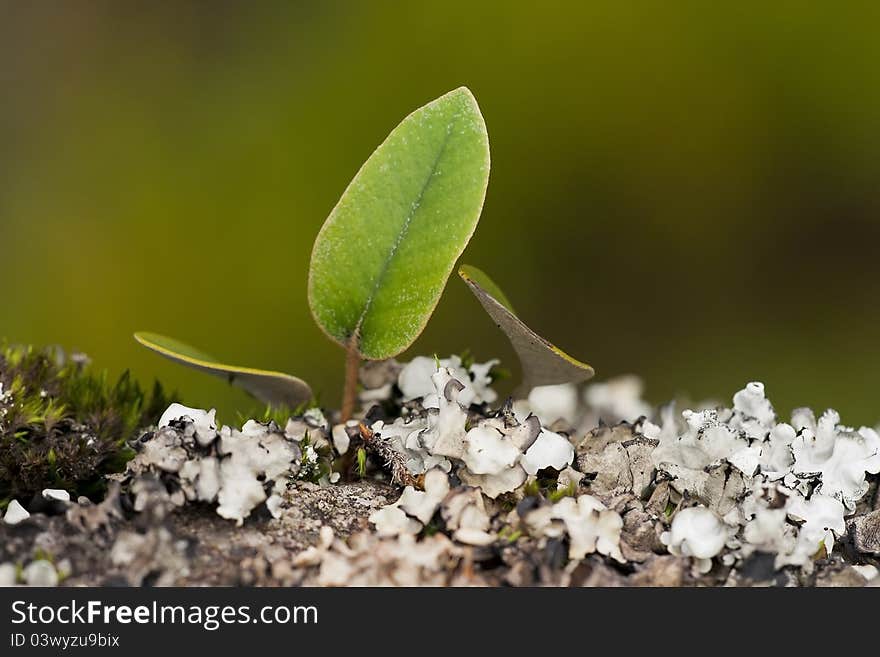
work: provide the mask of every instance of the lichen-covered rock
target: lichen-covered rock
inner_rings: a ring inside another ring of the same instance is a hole
[[[12,583],[28,583],[16,577],[16,564],[21,573],[31,563],[42,559],[55,564],[56,583],[75,586],[138,585],[297,585],[310,573],[293,565],[295,556],[317,542],[322,527],[341,538],[369,529],[367,517],[378,508],[396,498],[398,492],[386,485],[371,481],[326,487],[296,480],[284,494],[285,501],[278,519],[271,518],[268,513],[250,517],[240,529],[203,505],[186,505],[163,510],[150,507],[134,513],[131,497],[116,486],[107,501],[97,505],[73,503],[65,515],[33,514],[29,522],[14,526],[0,525],[0,565],[0,582],[11,573]],[[30,569],[32,581],[50,584],[48,570],[41,564]]]
[[[617,512],[610,510],[595,497],[588,495],[582,495],[577,498],[567,497],[552,505],[540,506],[527,512],[522,519],[533,534],[547,538],[556,538],[567,535],[569,542],[569,559],[581,560],[588,554],[597,552],[611,557],[621,562],[626,561],[620,550],[620,536],[624,521]]]
[[[816,575],[814,582],[814,586],[823,588],[832,587],[836,588],[843,587],[849,588],[864,586],[869,581],[858,569],[851,565],[847,564],[835,564],[832,567],[825,569]]]
[[[640,388],[631,381],[594,385],[582,409],[569,386],[549,386],[495,414],[467,414],[458,397],[465,384],[456,379],[462,373],[433,365],[433,394],[426,390],[430,364],[421,360],[405,372],[419,372],[421,398],[437,399],[437,406],[419,415],[418,404],[409,407],[413,419],[374,424],[376,432],[385,432],[416,474],[434,459],[442,458],[442,469],[491,500],[529,498],[531,488],[554,476],[553,496],[575,495],[549,504],[538,501],[520,509],[518,520],[487,512],[480,524],[479,545],[491,545],[491,536],[501,541],[508,521],[546,549],[560,539],[568,542],[568,558],[573,564],[596,552],[624,561],[644,562],[667,550],[693,562],[698,577],[707,577],[716,558],[728,568],[763,554],[773,555],[773,571],[793,566],[812,572],[818,552],[831,553],[844,531],[844,517],[868,490],[875,466],[875,432],[869,429],[852,430],[841,426],[835,413],[827,413],[817,423],[803,410],[796,411],[790,424],[778,422],[763,385],[754,381],[735,394],[732,406],[683,411],[679,420],[669,404],[656,417],[639,398]],[[573,425],[603,406],[634,422],[596,428],[574,443],[564,435],[548,429],[542,421]],[[384,536],[413,535],[428,523],[398,503],[374,515]],[[608,541],[599,541],[599,522],[586,516],[601,510],[580,508],[591,500],[602,506]],[[405,436],[392,430],[399,421],[406,430]],[[810,472],[797,469],[809,457]],[[523,415],[526,410],[541,411],[536,415]],[[455,527],[446,528],[455,540]],[[417,492],[407,488],[407,498]]]
[[[188,574],[188,566],[186,556],[187,541],[177,540],[165,526],[151,527],[147,532],[123,531],[118,535],[110,551],[110,560],[112,565],[120,569],[129,585],[140,586],[146,583],[156,586],[171,586]]]
[[[627,423],[611,427],[604,426],[591,431],[577,446],[577,466],[580,471],[594,477],[590,489],[599,492],[623,491],[636,492],[639,496],[646,490],[652,481],[654,473],[654,464],[651,457],[660,441],[642,436]]]
[[[135,438],[139,430],[154,423],[167,403],[161,387],[157,383],[150,394],[126,373],[114,381],[102,373],[93,371],[88,358],[81,354],[67,354],[58,348],[37,349],[26,346],[9,346],[0,341],[0,500],[17,499],[30,510],[27,501],[45,489],[63,489],[69,492],[93,495],[100,491],[104,476],[121,471],[131,454],[126,442]]]
[[[318,546],[299,555],[294,562],[297,566],[312,566],[303,584],[326,586],[425,586],[476,585],[485,584],[484,580],[466,567],[463,550],[441,533],[419,540],[410,535],[402,535],[395,539],[385,539],[366,532],[356,534],[347,542],[335,538],[331,531],[324,531]]]
[[[247,421],[240,429],[218,426],[213,412],[171,404],[155,429],[136,442],[137,454],[100,504],[48,488],[20,506],[27,520],[0,527],[0,576],[22,584],[26,567],[32,581],[51,582],[47,561],[60,584],[186,585],[190,584],[674,586],[687,585],[768,586],[861,585],[876,579],[878,520],[876,515],[878,438],[874,429],[845,427],[833,411],[819,417],[802,408],[780,423],[762,385],[754,381],[734,395],[731,407],[703,405],[677,414],[672,403],[654,412],[633,380],[594,384],[584,396],[573,386],[550,386],[491,409],[493,360],[483,364],[419,359],[408,364],[370,364],[362,373],[364,412],[347,424],[314,408],[284,423]],[[625,421],[596,426],[599,418]]]
[[[216,428],[215,413],[172,404],[163,415],[156,431],[145,436],[139,443],[139,452],[128,465],[127,471],[131,489],[136,493],[135,508],[140,510],[149,505],[148,496],[154,496],[179,507],[187,500],[217,504],[217,514],[241,525],[254,509],[265,502],[271,514],[277,515],[283,492],[289,481],[304,471],[315,473],[318,456],[313,441],[315,437],[323,438],[322,430],[327,425],[323,417],[313,416],[290,421],[284,431],[274,422],[262,423],[250,420],[240,430],[225,426]]]

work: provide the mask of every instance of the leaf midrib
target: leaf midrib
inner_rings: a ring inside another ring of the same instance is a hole
[[[359,316],[350,339],[355,341],[359,347],[360,329],[372,305],[374,299],[386,275],[392,261],[399,247],[406,235],[416,213],[421,206],[421,202],[435,174],[440,161],[444,155],[452,134],[455,123],[454,119],[447,126],[447,131],[443,142],[416,199],[411,205],[410,210],[396,239],[384,261],[371,291]]]

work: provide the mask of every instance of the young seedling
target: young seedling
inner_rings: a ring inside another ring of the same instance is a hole
[[[507,336],[516,352],[521,363],[523,380],[519,391],[525,394],[533,387],[537,386],[566,383],[577,383],[591,378],[595,373],[592,367],[575,359],[533,331],[517,317],[511,304],[498,285],[487,275],[475,267],[464,265],[459,269],[459,274],[489,315]]]
[[[490,169],[488,134],[476,100],[468,89],[461,87],[431,102],[406,117],[362,165],[318,233],[312,251],[308,282],[309,307],[318,326],[346,350],[345,381],[341,416],[343,421],[350,419],[354,411],[361,360],[386,360],[406,350],[420,335],[435,308],[456,262],[475,231],[484,204]],[[594,374],[591,367],[574,359],[533,332],[518,319],[505,295],[485,274],[469,266],[459,272],[491,317],[505,331],[522,363],[524,392],[534,386],[585,380]],[[139,333],[134,336],[143,345],[175,361],[228,380],[272,406],[293,408],[313,397],[305,381],[287,374],[228,365],[184,343],[157,334]]]
[[[308,284],[308,298],[313,317],[324,332],[345,348],[347,354],[342,419],[350,419],[356,401],[358,371],[362,359],[379,360],[393,357],[409,347],[422,331],[437,304],[451,271],[474,231],[482,209],[488,183],[490,164],[487,130],[474,96],[463,86],[435,100],[407,116],[364,163],[321,228],[313,247]],[[311,397],[310,387],[299,378],[286,374],[228,365],[182,342],[156,334],[139,333],[134,336],[143,345],[175,361],[213,375],[224,377],[268,404],[294,407]]]
[[[354,410],[358,370],[362,359],[379,360],[393,357],[408,348],[421,333],[438,302],[452,269],[476,228],[486,194],[490,165],[488,138],[484,121],[472,92],[462,86],[406,116],[362,166],[319,231],[312,253],[308,290],[309,305],[316,322],[328,336],[345,348],[347,354],[342,420],[350,418]]]

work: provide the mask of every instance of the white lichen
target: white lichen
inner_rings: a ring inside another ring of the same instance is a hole
[[[830,554],[836,538],[845,532],[845,516],[855,510],[856,504],[869,489],[867,474],[880,473],[880,436],[868,426],[855,429],[841,425],[839,414],[829,409],[817,420],[810,409],[795,409],[790,423],[779,422],[762,384],[754,381],[734,395],[733,407],[683,412],[681,433],[671,433],[667,422],[662,430],[651,424],[646,431],[661,440],[651,457],[677,494],[691,496],[711,507],[706,510],[723,517],[736,535],[734,557],[745,557],[757,550],[777,554],[776,566],[795,565],[810,571],[814,557],[822,550]],[[671,532],[671,546],[678,542]],[[704,523],[710,524],[709,516],[704,514]]]
[[[15,525],[26,520],[30,517],[30,514],[17,500],[13,499],[8,503],[3,519],[4,523],[8,525]]]
[[[668,548],[670,553],[695,558],[699,572],[708,572],[711,568],[713,558],[721,553],[729,537],[729,529],[712,510],[698,506],[680,510],[675,514],[670,530],[661,534],[661,540]]]
[[[334,426],[331,433],[333,445],[339,455],[346,454],[350,446],[351,439],[347,430],[349,428],[357,428],[357,421],[350,421],[345,424],[338,424]]]
[[[314,413],[288,425],[284,433],[274,423],[246,422],[240,430],[227,426],[216,429],[215,413],[172,404],[160,419],[159,428],[141,447],[141,452],[128,464],[128,471],[135,477],[157,471],[177,475],[181,490],[167,497],[173,504],[181,504],[186,500],[217,503],[217,514],[240,524],[264,501],[274,517],[278,515],[287,481],[306,463],[313,466],[317,461],[317,453],[310,442],[303,451],[301,444],[307,435],[321,436],[326,422],[322,416]],[[150,486],[133,484],[131,489],[136,492],[135,509],[147,507],[147,497],[155,494]]]
[[[317,583],[385,583],[387,575],[373,564],[395,564],[394,582],[442,581],[443,563],[522,534],[539,547],[557,548],[551,542],[567,541],[571,574],[579,561],[608,559],[645,563],[658,551],[692,559],[695,576],[712,572],[714,561],[733,567],[756,553],[775,555],[775,568],[795,567],[809,573],[817,556],[830,553],[847,530],[846,519],[871,487],[868,475],[880,473],[880,437],[875,429],[845,427],[836,412],[828,411],[817,420],[809,409],[796,409],[788,422],[780,422],[761,382],[751,382],[735,394],[730,408],[705,404],[677,413],[672,403],[656,412],[642,398],[641,382],[629,376],[590,386],[582,393],[573,385],[535,387],[528,397],[493,410],[485,406],[495,400],[490,373],[496,361],[465,366],[457,356],[439,361],[420,357],[401,367],[395,363],[372,378],[369,388],[400,409],[400,414],[359,427],[359,420],[332,426],[317,409],[289,421],[282,433],[274,423],[247,422],[240,430],[215,426],[214,414],[175,405],[164,414],[159,428],[129,467],[179,479],[178,499],[217,503],[218,514],[240,523],[262,503],[275,518],[284,513],[287,481],[299,471],[316,471],[320,448],[346,454],[354,438],[382,448],[369,453],[408,484],[395,502],[375,510],[368,519],[375,530],[344,543],[325,527],[319,545],[299,555],[294,562],[318,569]],[[388,382],[395,382],[401,394],[392,400]]]
[[[5,562],[0,564],[0,587],[11,587],[16,585],[17,579],[17,571],[16,567],[13,563]]]
[[[522,455],[519,449],[499,429],[489,426],[477,426],[467,432],[465,439],[466,446],[463,456],[463,460],[470,473],[478,475],[497,475],[514,467]]]
[[[442,470],[434,469],[425,474],[424,491],[418,490],[412,486],[406,486],[397,502],[385,506],[371,514],[370,520],[376,527],[377,532],[382,536],[398,536],[402,534],[418,534],[432,518],[450,489],[447,475]]]
[[[432,586],[475,583],[469,579],[458,580],[450,579],[449,567],[461,559],[462,549],[441,533],[417,540],[413,535],[404,533],[394,537],[383,537],[377,533],[361,532],[352,537],[347,542],[333,536],[329,528],[322,528],[319,545],[304,551],[294,558],[294,566],[314,566],[315,573],[309,583],[321,586]]]
[[[46,559],[38,559],[25,566],[22,572],[22,578],[28,586],[43,587],[52,587],[57,586],[59,579],[59,575],[54,565]]]
[[[41,494],[44,499],[53,501],[70,502],[71,498],[68,491],[61,489],[50,489],[43,489]]]
[[[453,355],[448,358],[438,360],[421,356],[415,358],[404,366],[398,376],[398,386],[402,392],[404,401],[421,400],[423,408],[439,408],[439,397],[442,392],[438,392],[432,381],[433,375],[440,369],[448,369],[452,376],[463,385],[458,402],[467,407],[473,404],[493,403],[497,398],[497,394],[491,387],[492,379],[489,372],[500,361],[494,360],[483,363],[472,363],[466,369],[460,357]]]
[[[794,461],[790,469],[799,479],[817,479],[816,492],[838,498],[851,512],[855,507],[855,503],[868,491],[869,485],[865,477],[866,473],[880,474],[880,437],[874,429],[863,427],[857,430],[840,425],[840,418],[836,412],[828,410],[814,427],[805,426],[791,444]]]
[[[453,539],[460,543],[477,546],[484,546],[492,544],[497,538],[496,534],[490,531],[491,519],[485,505],[483,496],[478,488],[464,487],[459,487],[446,496],[441,505],[441,514],[447,529],[451,531]]]
[[[808,500],[796,494],[792,496],[790,503],[786,505],[786,511],[789,518],[800,524],[796,543],[791,554],[780,554],[777,563],[781,565],[787,563],[804,566],[811,562],[821,549],[830,554],[834,547],[835,537],[845,533],[844,506],[839,500],[829,496],[815,493]]]
[[[574,457],[574,447],[566,436],[548,430],[544,428],[522,457],[520,462],[524,470],[530,475],[534,475],[547,468],[552,468],[558,471],[566,469],[571,463]]]
[[[272,482],[274,491],[282,489],[293,465],[301,455],[299,448],[282,433],[269,430],[268,426],[251,420],[245,424],[240,432],[224,427],[221,431],[218,452],[223,458],[220,464],[220,488],[218,492],[218,514],[225,518],[234,520],[241,524],[254,508],[267,498],[265,490],[266,482]]]
[[[557,384],[534,387],[529,393],[527,399],[517,404],[518,415],[523,418],[530,414],[536,415],[544,426],[549,426],[557,422],[562,422],[570,426],[574,425],[579,415],[578,388],[571,384]]]
[[[576,561],[596,552],[611,557],[620,562],[626,561],[620,550],[620,537],[623,524],[623,519],[617,512],[610,510],[596,498],[590,495],[581,495],[576,498],[566,497],[553,505],[540,507],[527,513],[524,520],[533,535],[551,538],[567,535],[569,539],[569,558]]]
[[[161,417],[158,423],[159,428],[167,427],[174,421],[187,421],[192,424],[195,436],[199,443],[204,446],[210,444],[216,437],[217,433],[215,408],[209,411],[187,407],[178,403],[172,403]]]
[[[638,377],[630,375],[625,375],[602,382],[593,383],[585,388],[584,399],[590,410],[607,423],[612,423],[622,421],[633,423],[640,417],[651,415],[652,407],[642,397],[644,385]]]

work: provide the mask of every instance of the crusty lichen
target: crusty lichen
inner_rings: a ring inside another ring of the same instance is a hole
[[[845,427],[832,410],[817,418],[805,409],[794,411],[789,424],[778,419],[760,383],[752,382],[734,396],[731,408],[705,404],[677,413],[671,404],[656,411],[639,398],[640,387],[631,381],[597,384],[601,388],[547,387],[527,400],[485,401],[494,395],[471,363],[456,370],[434,360],[431,367],[385,363],[362,372],[364,411],[346,424],[314,407],[268,422],[247,421],[240,429],[221,426],[213,412],[171,404],[158,421],[159,428],[135,442],[139,453],[119,479],[126,511],[114,521],[123,530],[133,521],[155,525],[150,543],[123,532],[110,554],[140,584],[136,554],[143,554],[146,571],[154,569],[150,554],[161,554],[170,581],[181,581],[186,564],[161,546],[177,543],[157,534],[170,519],[210,504],[222,518],[237,521],[239,532],[273,532],[303,512],[305,490],[324,490],[329,499],[348,486],[387,481],[403,489],[371,504],[357,523],[340,523],[319,508],[320,522],[335,525],[321,533],[320,545],[293,557],[272,546],[272,581],[318,584],[410,584],[615,585],[817,585],[837,582],[864,583],[877,575],[876,512],[880,464],[880,439],[874,429]],[[88,515],[83,504],[47,487],[43,509],[33,503],[6,515],[0,533],[23,535],[22,528],[44,523],[50,505],[54,514],[65,510],[75,527]],[[342,477],[367,481],[335,487]],[[5,404],[10,387],[0,391]]]

